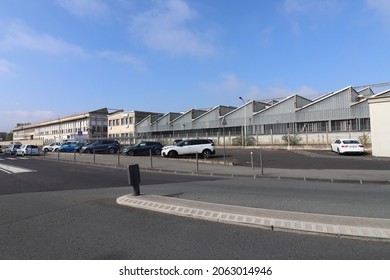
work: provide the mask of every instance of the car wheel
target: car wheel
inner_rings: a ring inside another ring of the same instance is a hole
[[[203,157],[207,159],[211,157],[211,151],[209,150],[204,150],[202,153]]]
[[[127,155],[132,156],[134,156],[135,152],[134,154],[134,151],[129,151],[127,154]]]
[[[115,153],[115,149],[113,148],[111,148],[107,151],[111,154],[114,154]]]
[[[168,153],[168,157],[172,158],[176,158],[178,154],[177,153],[176,151],[171,151]]]
[[[45,147],[44,152],[47,153],[48,151],[47,147],[46,149]]]
[[[161,150],[160,149],[156,149],[154,153],[156,154],[154,155],[161,155]]]
[[[58,152],[58,148],[57,147],[54,151],[54,152]]]
[[[85,151],[86,153],[93,154],[93,150],[89,149]]]

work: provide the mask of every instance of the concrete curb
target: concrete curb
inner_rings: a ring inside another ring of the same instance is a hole
[[[174,215],[230,224],[240,225],[279,231],[298,232],[298,233],[326,235],[341,238],[351,238],[378,241],[383,241],[390,242],[390,220],[326,215],[271,210],[203,202],[167,197],[151,195],[142,195],[138,196],[126,195],[120,197],[116,200],[118,204],[125,206],[144,209]]]

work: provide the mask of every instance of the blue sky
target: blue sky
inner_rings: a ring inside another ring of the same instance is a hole
[[[286,96],[296,93],[310,98],[346,87],[389,82],[388,70],[390,57],[390,1],[382,0],[204,0],[1,0],[0,8],[0,131],[9,131],[19,122],[34,122],[106,107],[116,109],[164,112],[179,112],[194,108],[207,108],[219,105],[241,106],[242,102],[238,97],[260,100]]]

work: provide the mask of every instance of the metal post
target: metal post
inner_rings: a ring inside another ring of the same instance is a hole
[[[152,149],[149,150],[150,154],[150,166],[152,170],[153,168],[153,164],[152,153]]]
[[[226,149],[225,134],[225,125],[223,125],[223,149],[224,161],[224,165],[226,165]]]
[[[117,166],[120,166],[120,149],[118,149],[117,152],[118,155],[117,160]]]
[[[251,163],[252,171],[254,168],[254,164],[253,157],[253,153],[251,150]]]
[[[139,165],[137,164],[133,165],[128,165],[128,179],[129,185],[131,185],[133,186],[133,190],[132,194],[133,196],[137,196],[140,195],[140,186],[141,178],[140,176]]]
[[[288,150],[290,147],[290,130],[289,125],[287,129],[288,135],[287,134],[288,143]]]
[[[75,149],[73,153],[74,155],[74,161],[76,161],[76,153]]]
[[[351,125],[351,120],[349,120],[348,123],[349,137],[350,139],[351,137],[351,129],[352,123]]]
[[[196,154],[196,170],[198,173],[199,170],[199,166],[198,159],[199,157],[197,152]]]
[[[308,128],[306,125],[306,146],[308,146]]]
[[[247,113],[246,104],[245,100],[241,97],[238,98],[243,101],[244,105],[244,139],[242,144],[244,145],[242,146],[246,146],[246,141],[247,131],[246,132],[247,127],[246,129],[247,123],[246,125]]]
[[[93,149],[93,161],[95,164],[96,160],[96,156],[95,149]]]
[[[263,175],[264,174],[263,169],[263,160],[262,153],[260,153],[260,162],[261,174]]]
[[[330,144],[329,143],[329,124],[327,121],[326,126],[326,145]]]
[[[57,153],[57,158],[59,161],[60,157],[60,152],[58,148]]]

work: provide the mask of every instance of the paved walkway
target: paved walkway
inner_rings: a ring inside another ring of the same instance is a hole
[[[171,214],[207,220],[269,229],[336,236],[336,237],[357,238],[375,240],[390,241],[390,220],[369,218],[314,214],[272,210],[211,203],[151,195],[133,196],[129,194],[118,198],[117,203],[121,205],[146,209]],[[97,155],[49,154],[44,158],[52,160],[58,160],[73,161],[84,164],[98,164],[108,166],[124,168],[133,164],[138,164],[141,170],[187,174],[214,176],[233,177],[258,180],[281,180],[286,179],[290,180],[313,181],[362,184],[373,184],[390,185],[390,170],[364,170],[298,169],[255,168],[240,166],[224,165],[223,162],[212,163],[201,160],[175,160],[156,157],[119,157],[115,155]]]

